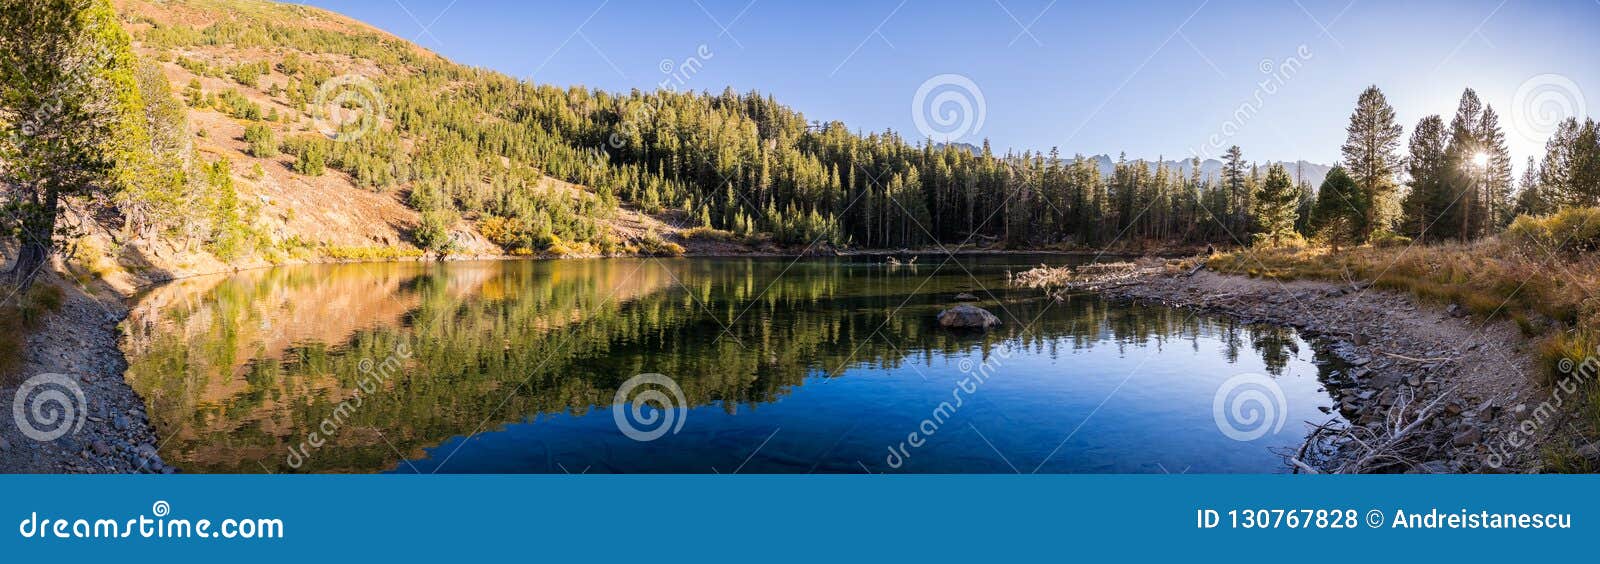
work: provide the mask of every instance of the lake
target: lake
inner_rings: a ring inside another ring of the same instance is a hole
[[[166,462],[188,472],[707,473],[1109,473],[1286,472],[1282,455],[1302,444],[1308,426],[1338,417],[1325,386],[1334,362],[1293,331],[1166,307],[1111,302],[1086,293],[1051,300],[1040,291],[1008,286],[1009,273],[1085,260],[1061,255],[930,256],[896,267],[878,257],[622,259],[293,266],[177,281],[139,295],[124,326],[128,381],[145,400]],[[1004,322],[987,333],[942,329],[934,319],[964,291]]]

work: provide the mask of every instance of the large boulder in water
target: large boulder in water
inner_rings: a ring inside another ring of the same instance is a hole
[[[987,329],[1001,324],[1001,320],[993,314],[981,308],[969,305],[960,305],[940,312],[937,317],[941,327],[953,328]]]

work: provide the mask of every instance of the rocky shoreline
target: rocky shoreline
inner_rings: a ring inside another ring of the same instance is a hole
[[[1305,423],[1309,439],[1297,452],[1281,454],[1299,472],[1367,472],[1464,473],[1537,471],[1540,459],[1535,440],[1513,449],[1507,440],[1546,394],[1531,379],[1536,364],[1530,346],[1513,323],[1503,318],[1486,322],[1455,308],[1420,303],[1410,295],[1353,284],[1299,280],[1282,282],[1222,274],[1200,269],[1180,271],[1148,266],[1128,280],[1098,288],[1106,298],[1150,302],[1232,316],[1244,321],[1293,327],[1336,360],[1326,363],[1332,377],[1325,382],[1344,421]]]
[[[36,283],[58,285],[65,293],[61,309],[47,316],[42,327],[28,336],[28,359],[12,382],[0,390],[0,404],[12,409],[18,391],[34,381],[33,392],[24,397],[21,414],[8,413],[0,427],[0,473],[171,473],[177,471],[158,456],[158,439],[145,411],[144,403],[123,378],[126,363],[119,346],[117,325],[128,313],[120,298],[98,298],[50,274]],[[64,375],[70,382],[69,386],[47,381],[46,374]],[[116,294],[108,288],[102,293]]]

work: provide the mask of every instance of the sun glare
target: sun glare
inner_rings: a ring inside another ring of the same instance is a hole
[[[1475,166],[1482,168],[1486,167],[1489,161],[1490,157],[1486,152],[1480,152],[1475,153],[1472,159]]]

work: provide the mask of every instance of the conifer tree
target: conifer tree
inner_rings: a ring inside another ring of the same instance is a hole
[[[1342,148],[1343,165],[1364,195],[1361,212],[1363,216],[1357,234],[1357,241],[1365,241],[1377,230],[1387,228],[1397,186],[1394,177],[1402,162],[1397,152],[1401,141],[1402,128],[1395,120],[1395,114],[1381,90],[1371,85],[1360,96],[1347,128],[1347,139]]]
[[[57,220],[66,198],[101,191],[114,193],[148,171],[148,147],[142,122],[144,116],[128,39],[107,1],[15,0],[0,6],[0,67],[0,163],[0,185],[4,186],[3,230],[17,237],[21,247],[9,278],[20,287],[28,287],[56,246]]]
[[[1410,138],[1409,155],[1406,165],[1409,178],[1409,190],[1403,202],[1402,232],[1421,242],[1428,238],[1448,201],[1444,193],[1446,186],[1444,176],[1447,170],[1447,161],[1445,151],[1447,136],[1442,119],[1435,114],[1420,119]]]
[[[1335,166],[1328,174],[1319,189],[1313,217],[1313,225],[1329,244],[1337,250],[1342,244],[1357,243],[1366,231],[1364,223],[1368,219],[1365,210],[1370,208],[1365,200],[1368,195],[1345,170],[1342,166]]]
[[[1298,205],[1299,196],[1292,181],[1282,164],[1270,164],[1266,177],[1259,185],[1253,199],[1254,207],[1253,214],[1257,231],[1253,238],[1257,245],[1278,246],[1297,238],[1294,228],[1297,217],[1296,209]]]

